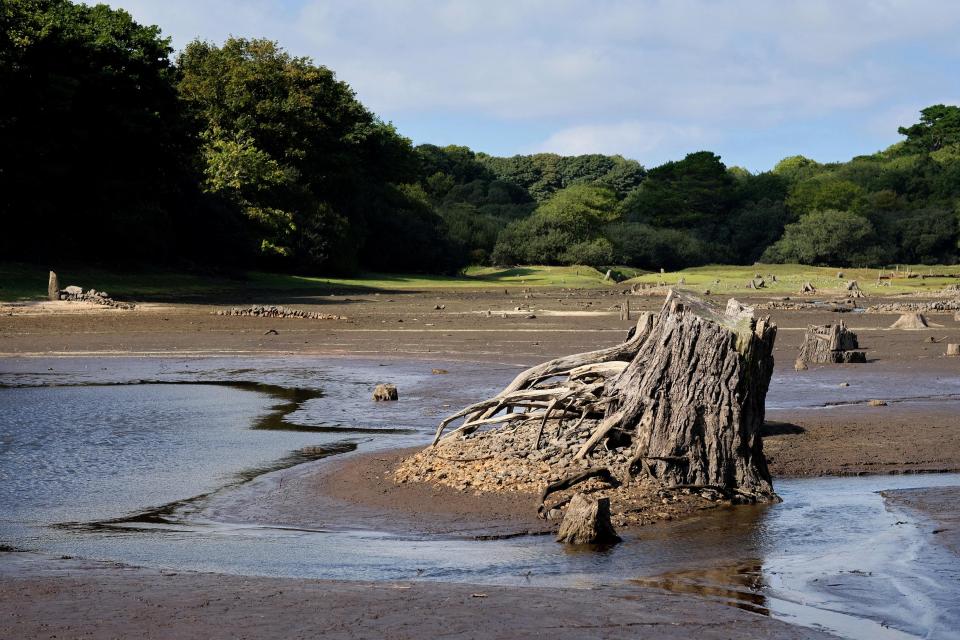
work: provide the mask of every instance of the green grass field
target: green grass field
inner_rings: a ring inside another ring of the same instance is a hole
[[[647,283],[686,287],[695,291],[709,289],[713,292],[721,293],[797,294],[804,283],[809,282],[819,291],[827,292],[845,288],[849,280],[856,280],[860,288],[868,295],[888,295],[914,292],[935,291],[948,285],[960,283],[960,265],[946,266],[905,266],[883,269],[850,269],[830,267],[815,267],[803,265],[764,264],[748,266],[710,265],[661,274],[648,273],[629,280],[625,283]],[[765,282],[765,287],[759,291],[750,289],[747,285],[759,273]],[[878,280],[881,274],[890,278]],[[837,278],[842,271],[844,278]],[[915,277],[906,277],[910,273]]]
[[[462,277],[445,276],[383,274],[371,273],[352,278],[301,276],[256,272],[251,272],[235,278],[177,272],[148,271],[125,272],[85,267],[58,269],[61,287],[76,284],[86,289],[106,290],[113,298],[134,300],[171,299],[224,295],[241,295],[245,293],[292,292],[322,294],[364,291],[404,291],[512,287],[555,287],[588,288],[611,286],[611,282],[602,280],[604,274],[591,267],[530,267],[502,268],[470,267]],[[42,299],[46,297],[48,273],[44,268],[32,265],[0,263],[0,300],[9,301]],[[640,270],[620,269],[624,275],[633,275]]]
[[[170,300],[217,295],[241,297],[246,294],[295,292],[320,295],[334,293],[373,291],[408,291],[521,287],[605,288],[614,284],[604,280],[603,273],[592,267],[525,266],[511,268],[471,267],[461,276],[402,275],[369,273],[352,278],[334,278],[251,272],[236,278],[178,272],[148,271],[125,272],[86,267],[69,267],[58,270],[61,286],[73,284],[106,291],[120,300]],[[837,279],[838,268],[784,265],[726,266],[713,265],[662,274],[621,267],[614,269],[623,277],[632,277],[621,284],[640,282],[674,286],[679,285],[696,291],[707,289],[717,293],[757,293],[747,288],[747,283],[759,272],[767,284],[760,293],[789,295],[797,293],[802,284],[809,281],[819,290],[841,289],[850,279],[856,279],[865,293],[879,295],[935,290],[960,281],[960,266],[936,267],[901,267],[900,276],[910,272],[924,277],[896,277],[885,281],[890,286],[879,286],[877,269],[843,269],[845,278]],[[0,301],[42,300],[46,296],[47,272],[43,267],[16,263],[0,263]],[[882,272],[888,275],[898,273],[889,269]],[[943,277],[926,277],[936,273]]]

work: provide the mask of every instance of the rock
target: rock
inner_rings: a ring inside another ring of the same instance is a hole
[[[373,401],[398,401],[398,392],[396,386],[392,384],[378,384],[373,393]]]
[[[947,356],[960,356],[960,344],[947,344],[947,348],[946,353]]]
[[[804,371],[808,370],[808,366],[805,361],[801,358],[797,358],[794,367],[795,371]]]
[[[79,296],[83,294],[82,287],[74,285],[70,285],[63,289],[63,292],[70,296]]]
[[[437,304],[436,306],[435,304],[434,310],[443,310],[445,309],[445,305],[443,304]]]
[[[578,492],[573,497],[568,505],[555,541],[570,544],[600,544],[615,543],[620,541],[610,521],[610,505],[609,498],[592,499]]]
[[[838,386],[843,387],[848,387],[850,386],[848,382],[843,382]]]
[[[929,328],[928,322],[924,315],[920,313],[904,313],[889,327],[892,329],[897,329],[916,330]]]
[[[432,370],[432,374],[438,375],[447,374],[449,373],[448,370],[437,368],[433,368]]]
[[[887,406],[887,402],[882,400],[876,399],[874,399],[869,401],[869,405],[872,406],[878,407],[883,406]]]
[[[277,330],[273,329],[269,329],[263,334],[266,335],[279,335]]]
[[[48,286],[48,299],[52,301],[59,300],[59,293],[60,293],[58,276],[52,269],[49,273]]]

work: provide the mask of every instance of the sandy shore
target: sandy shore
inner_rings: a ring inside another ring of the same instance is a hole
[[[46,638],[305,638],[354,639],[495,638],[512,639],[545,637],[579,639],[635,637],[673,639],[692,638],[826,638],[830,636],[734,608],[699,599],[678,597],[642,587],[606,588],[589,590],[493,587],[443,583],[382,583],[279,579],[196,573],[176,573],[73,560],[53,560],[25,553],[0,553],[0,637],[27,640]]]
[[[952,487],[940,487],[938,488],[885,491],[882,494],[889,503],[921,513],[931,524],[929,531],[934,541],[943,545],[960,557],[960,488]]]
[[[669,595],[645,588],[584,590],[479,587],[453,584],[332,582],[164,572],[15,553],[0,553],[0,637],[250,637],[411,638],[532,637],[793,638],[822,637],[818,633],[692,596]],[[516,291],[401,293],[276,300],[284,305],[348,316],[344,322],[214,316],[223,304],[147,304],[134,311],[86,309],[62,305],[30,305],[0,308],[0,356],[285,354],[312,355],[350,354],[533,364],[563,354],[602,347],[621,341],[631,323],[620,321],[614,307],[622,298],[614,292]],[[226,519],[268,520],[280,524],[329,527],[389,522],[399,530],[455,535],[506,535],[543,530],[544,523],[533,517],[533,496],[472,496],[449,489],[389,483],[386,477],[403,451],[350,457],[327,466],[336,473],[302,473],[283,485],[284,499],[264,500],[255,483],[210,508]],[[903,473],[960,470],[960,423],[955,400],[868,407],[862,404],[809,411],[771,411],[765,447],[774,477],[874,473]],[[944,342],[960,342],[960,324],[947,314],[929,316],[940,326],[927,331],[887,331],[893,315],[845,314],[841,318],[857,332],[871,362],[846,368],[852,381],[860,370],[902,376],[914,371],[960,376],[960,358],[944,358]],[[790,372],[806,325],[840,320],[835,313],[771,311],[780,328],[775,354],[778,372]],[[925,512],[954,533],[959,526],[946,505],[956,505],[957,495],[946,497],[925,493],[900,492],[888,498]],[[658,309],[659,298],[630,298],[633,309]],[[956,551],[956,534],[936,533]]]

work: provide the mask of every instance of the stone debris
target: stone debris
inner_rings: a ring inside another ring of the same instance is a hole
[[[938,300],[927,302],[883,303],[872,305],[866,308],[866,313],[910,313],[941,312],[960,311],[960,298],[951,300]]]
[[[425,483],[444,486],[479,496],[490,493],[511,494],[530,501],[532,512],[537,506],[537,496],[549,484],[568,477],[572,470],[608,467],[615,478],[626,478],[632,452],[628,446],[600,446],[581,460],[574,460],[575,453],[587,440],[597,423],[585,420],[578,429],[572,429],[579,419],[572,418],[561,422],[561,434],[558,438],[556,421],[548,425],[549,435],[545,431],[539,451],[535,446],[539,431],[539,420],[526,421],[506,429],[476,432],[467,439],[446,440],[434,449],[426,449],[402,461],[393,471],[394,481],[400,483]],[[623,483],[594,478],[578,484],[575,488],[551,493],[542,510],[542,515],[551,520],[562,519],[569,501],[575,493],[583,493],[593,498],[610,498],[611,523],[616,527],[645,525],[660,521],[668,521],[723,504],[730,504],[733,500],[716,492],[704,497],[698,490],[665,488],[646,476],[637,476]]]
[[[281,306],[253,306],[245,308],[235,308],[215,311],[215,315],[222,316],[240,316],[278,318],[297,318],[319,320],[347,320],[346,316],[316,312],[309,312],[297,309],[288,308]]]
[[[90,302],[96,304],[113,308],[130,310],[135,308],[135,304],[117,301],[109,297],[108,293],[91,289],[84,291],[81,286],[74,285],[70,285],[58,291],[57,297],[59,300],[77,302]],[[50,275],[55,276],[52,271]]]

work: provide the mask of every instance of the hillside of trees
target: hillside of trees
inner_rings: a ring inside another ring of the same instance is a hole
[[[232,38],[221,44],[194,41],[176,55],[158,27],[139,25],[125,11],[58,0],[5,0],[0,6],[0,200],[2,259],[44,261],[56,258],[95,262],[266,269],[315,273],[344,273],[360,269],[449,273],[471,264],[618,264],[654,269],[717,263],[789,262],[860,266],[906,263],[955,263],[960,252],[960,107],[937,105],[922,110],[919,122],[898,129],[904,140],[881,152],[825,165],[801,156],[787,157],[766,173],[753,174],[703,150],[651,169],[619,156],[541,154],[501,158],[454,146],[415,145],[359,102],[353,90],[329,69],[267,40]]]

